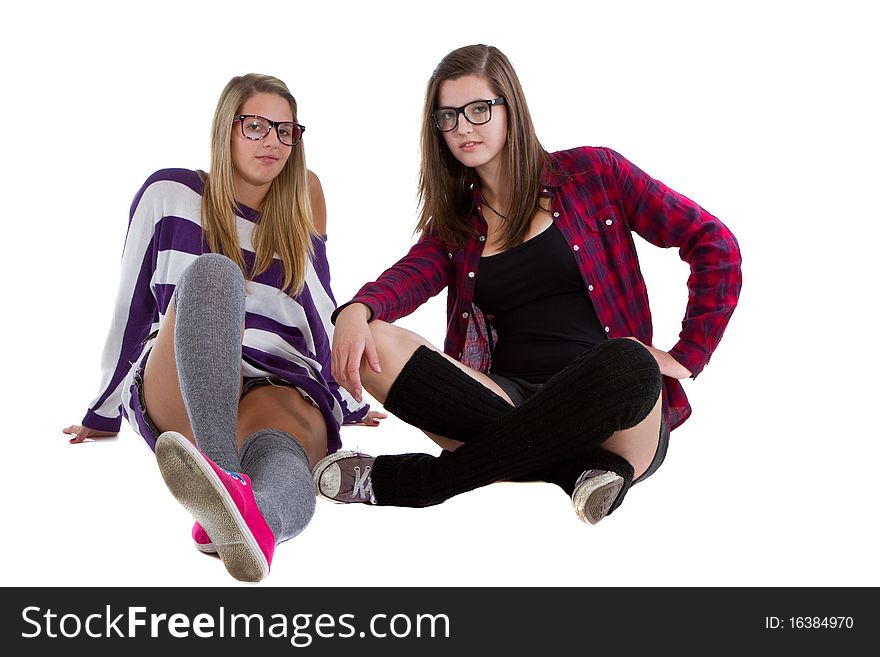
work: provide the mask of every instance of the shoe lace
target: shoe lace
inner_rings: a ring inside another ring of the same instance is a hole
[[[362,475],[360,466],[354,466],[354,483],[351,495],[351,499],[360,499],[373,501],[373,495],[371,477],[371,465],[366,465]]]
[[[247,481],[246,481],[241,473],[231,471],[221,468],[224,472],[232,478],[237,481],[242,485],[247,485]]]

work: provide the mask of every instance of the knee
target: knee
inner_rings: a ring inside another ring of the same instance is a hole
[[[326,422],[320,412],[313,408],[314,413],[307,412],[296,415],[287,427],[286,435],[303,450],[312,468],[320,459],[327,455],[328,433]]]
[[[374,342],[377,346],[381,343],[383,344],[393,342],[395,334],[399,329],[392,324],[381,320],[372,320],[368,325]]]
[[[198,257],[187,269],[185,275],[205,281],[211,282],[219,286],[232,288],[243,287],[244,283],[244,278],[241,270],[237,264],[229,258],[223,255],[214,253],[206,253]]]
[[[379,320],[374,320],[368,324],[370,329],[374,344],[380,356],[401,350],[414,351],[423,342],[416,334],[387,322]]]
[[[616,339],[612,351],[618,370],[617,383],[621,391],[625,391],[630,403],[631,416],[620,424],[620,428],[625,429],[634,426],[643,420],[655,406],[662,393],[662,377],[656,360],[648,349],[636,341],[627,339]]]
[[[662,379],[656,359],[645,346],[634,340],[623,338],[614,338],[605,342],[602,346],[608,359],[614,366],[622,378],[632,382],[645,390],[647,396],[654,402],[659,395],[662,383]]]
[[[619,359],[631,366],[638,367],[657,368],[657,363],[653,356],[645,346],[635,340],[624,338],[611,338],[601,345],[612,358]]]
[[[180,294],[186,294],[191,287],[196,295],[200,297],[213,291],[226,295],[244,295],[244,278],[241,270],[237,264],[223,254],[207,253],[196,258],[185,270],[177,284],[175,291],[175,298]]]

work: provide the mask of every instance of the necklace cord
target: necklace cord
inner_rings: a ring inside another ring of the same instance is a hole
[[[502,219],[507,221],[508,217],[499,212],[493,207],[483,198],[482,201],[484,205],[490,209],[494,213]]]

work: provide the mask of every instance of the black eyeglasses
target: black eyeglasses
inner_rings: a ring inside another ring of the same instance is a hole
[[[492,105],[505,105],[505,100],[502,96],[494,99],[474,101],[458,108],[442,107],[433,111],[431,115],[438,130],[442,132],[448,132],[454,130],[458,125],[460,113],[473,125],[480,125],[490,122],[492,115]]]
[[[277,136],[280,142],[288,146],[296,146],[301,140],[306,126],[292,122],[277,122],[258,115],[236,115],[234,120],[240,122],[243,137],[253,140],[260,140],[267,136],[273,127],[275,128]]]

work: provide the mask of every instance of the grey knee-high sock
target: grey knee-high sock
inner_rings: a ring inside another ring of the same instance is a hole
[[[316,502],[315,488],[305,450],[291,434],[275,429],[264,429],[251,434],[242,445],[239,451],[243,472],[250,477],[257,504],[274,535],[277,543],[293,538],[305,528],[313,516]]]
[[[177,283],[173,298],[176,314],[174,337],[176,361],[181,391],[187,410],[198,449],[223,468],[233,471],[241,470],[235,444],[238,406],[241,382],[241,334],[245,317],[244,277],[238,266],[230,259],[218,254],[204,254],[196,259],[185,271]]]

